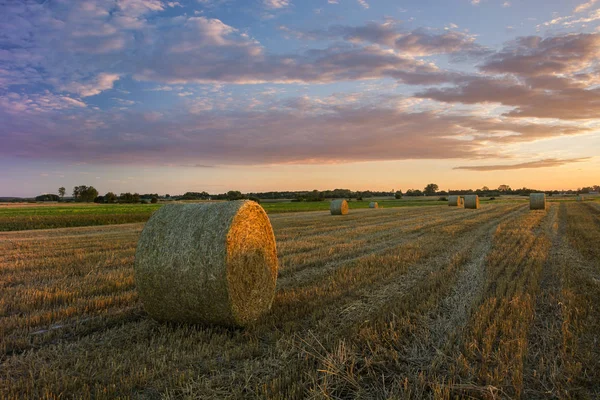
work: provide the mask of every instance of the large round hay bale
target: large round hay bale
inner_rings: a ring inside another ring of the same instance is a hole
[[[276,244],[271,224],[263,208],[253,201],[244,200],[207,204],[173,204],[165,205],[153,214],[142,231],[135,254],[135,279],[140,298],[147,312],[157,320],[178,322],[212,324],[227,326],[243,326],[256,319],[270,308],[274,297],[278,267]]]
[[[479,199],[478,195],[465,195],[464,198],[464,207],[467,209],[478,209],[479,207]]]
[[[546,197],[545,193],[531,193],[530,196],[530,210],[545,210],[546,208]]]
[[[378,203],[376,202],[370,202],[369,204],[369,208],[373,208],[377,209],[378,207]]]
[[[337,199],[330,202],[330,211],[332,215],[344,215],[348,214],[349,207],[347,201],[342,199]]]
[[[578,195],[577,197],[577,201],[584,201],[585,199],[583,195]]]
[[[452,195],[448,197],[448,204],[449,206],[453,206],[462,207],[463,205],[463,198],[460,196],[456,195]]]

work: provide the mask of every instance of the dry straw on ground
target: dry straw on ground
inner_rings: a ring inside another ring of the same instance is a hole
[[[369,204],[369,208],[379,208],[378,203],[376,202],[370,202]]]
[[[450,195],[448,199],[448,205],[451,206],[456,206],[460,207],[464,206],[464,202],[462,197],[457,195]]]
[[[243,326],[256,319],[270,308],[274,297],[278,266],[275,238],[269,219],[261,206],[251,201],[233,201],[209,204],[174,204],[166,205],[157,211],[146,224],[138,242],[135,258],[135,276],[137,288],[145,309],[152,317],[162,321],[214,324],[228,326]]]
[[[342,199],[335,199],[337,200],[333,200],[330,204],[330,211],[332,215],[344,215],[348,214],[349,207],[347,201]]]
[[[467,209],[478,209],[479,207],[479,199],[478,195],[466,195],[464,198],[464,207]]]
[[[545,210],[546,208],[546,197],[545,193],[531,193],[530,196],[530,210]]]

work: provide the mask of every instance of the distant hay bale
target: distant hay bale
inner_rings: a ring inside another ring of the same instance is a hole
[[[448,199],[448,205],[450,206],[454,206],[461,207],[464,205],[462,197],[457,195],[450,195]]]
[[[545,193],[531,193],[530,196],[530,210],[545,210],[546,208],[546,197]]]
[[[337,200],[333,200],[330,204],[330,211],[332,215],[344,215],[348,214],[349,207],[347,201],[342,199],[335,199]]]
[[[464,207],[467,209],[478,209],[479,207],[479,199],[478,195],[468,195],[464,196]]]
[[[153,214],[143,229],[136,250],[134,267],[137,290],[146,311],[154,318],[161,321],[212,324],[227,326],[243,326],[256,319],[270,308],[274,297],[278,267],[276,244],[271,224],[263,208],[253,201],[244,200],[207,204],[173,204],[165,205]]]
[[[369,204],[369,208],[373,208],[377,209],[379,207],[377,202],[370,202]]]
[[[577,201],[584,201],[585,199],[586,198],[582,195],[578,195],[577,197]]]

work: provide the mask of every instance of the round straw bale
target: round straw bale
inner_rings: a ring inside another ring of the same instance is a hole
[[[378,208],[378,203],[376,202],[370,202],[369,204],[369,208]]]
[[[546,197],[545,193],[531,193],[530,196],[530,210],[545,210],[546,208]]]
[[[348,214],[349,207],[347,201],[343,199],[335,199],[337,200],[333,200],[330,204],[330,211],[332,215],[344,215]]]
[[[465,195],[464,198],[464,207],[467,209],[478,209],[479,207],[479,199],[478,195]]]
[[[456,195],[452,195],[448,197],[448,205],[451,206],[456,206],[460,207],[463,206],[463,200],[461,196]]]
[[[175,204],[165,205],[153,214],[142,231],[135,254],[135,279],[140,298],[147,312],[155,319],[162,321],[210,324],[229,326],[243,326],[256,319],[270,308],[274,297],[278,267],[276,244],[271,224],[263,208],[253,201],[244,200],[207,204]]]
[[[578,195],[577,197],[577,201],[584,201],[585,199],[583,195]]]

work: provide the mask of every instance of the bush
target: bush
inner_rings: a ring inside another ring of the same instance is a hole
[[[445,202],[449,200],[445,197],[441,197],[437,200],[439,201],[443,201]]]
[[[153,204],[159,203],[158,202],[158,198],[156,197],[152,197],[151,201],[149,201]]]
[[[261,201],[258,197],[250,196],[249,195],[248,199],[255,202],[259,204],[261,203]]]

